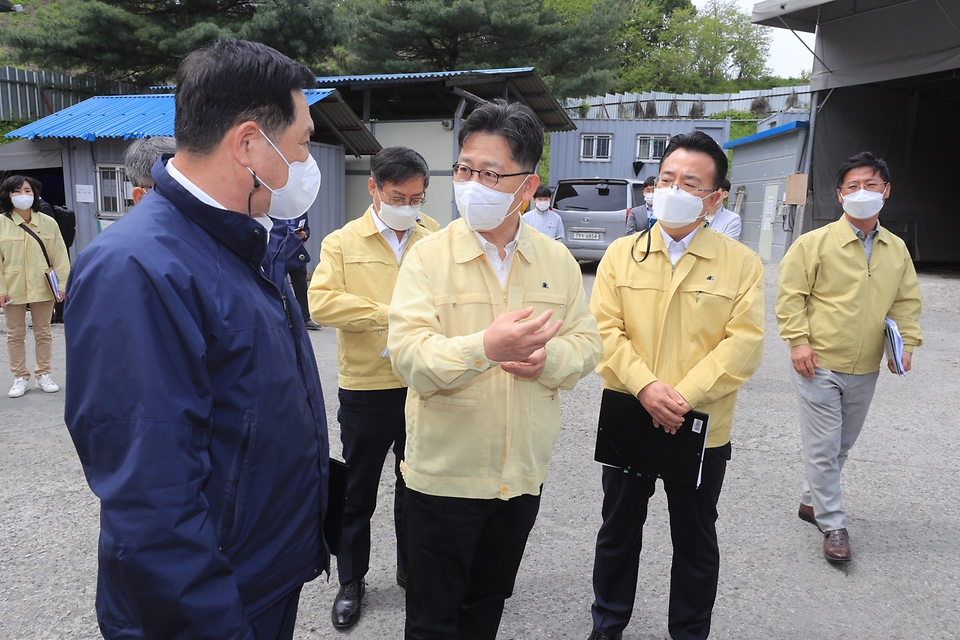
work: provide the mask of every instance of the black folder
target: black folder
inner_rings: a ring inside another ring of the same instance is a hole
[[[601,401],[595,457],[596,461],[645,476],[658,477],[677,485],[698,488],[700,483],[700,473],[708,430],[709,414],[692,410],[685,415],[683,424],[674,435],[654,426],[652,418],[637,398],[629,394],[604,388]]]
[[[323,533],[330,553],[334,555],[338,554],[342,533],[347,484],[347,479],[349,468],[344,462],[331,458],[329,464],[327,513],[323,525]]]

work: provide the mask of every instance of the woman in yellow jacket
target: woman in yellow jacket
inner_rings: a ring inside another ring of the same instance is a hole
[[[32,178],[18,175],[7,178],[0,186],[0,267],[0,304],[3,308],[7,329],[7,343],[11,369],[16,378],[7,396],[13,398],[20,397],[26,392],[30,375],[26,362],[25,338],[26,334],[26,312],[28,303],[31,311],[36,350],[36,388],[52,394],[60,389],[50,377],[52,353],[51,318],[55,302],[54,295],[45,281],[48,263],[44,248],[59,281],[58,294],[62,301],[70,266],[66,248],[56,221],[39,211],[41,188],[39,182]]]

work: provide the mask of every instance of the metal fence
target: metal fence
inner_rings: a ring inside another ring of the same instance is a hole
[[[9,120],[32,121],[59,111],[95,95],[117,95],[142,93],[144,89],[132,84],[106,81],[94,78],[39,71],[29,71],[8,66],[0,70],[0,119]]]
[[[770,113],[799,108],[808,108],[810,101],[810,86],[805,85],[761,90],[752,90],[721,94],[676,94],[656,92],[631,93],[566,99],[564,106],[571,118],[600,119],[702,118],[727,111],[753,111]]]

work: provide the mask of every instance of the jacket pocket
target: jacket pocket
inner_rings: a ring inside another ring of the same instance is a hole
[[[536,318],[548,309],[553,311],[550,322],[565,318],[567,300],[564,296],[543,291],[538,290],[524,293],[524,307],[534,306],[534,311],[529,318]]]
[[[486,394],[481,388],[462,388],[445,390],[427,397],[417,396],[419,405],[415,422],[408,425],[408,452],[412,449],[420,453],[418,458],[408,459],[408,463],[420,473],[440,477],[486,477],[490,476],[493,420],[486,402]]]
[[[241,436],[232,460],[227,480],[220,520],[216,530],[221,549],[226,549],[236,544],[242,529],[242,520],[245,515],[248,489],[251,481],[251,462],[255,446],[256,432],[254,414],[249,410],[245,413]]]

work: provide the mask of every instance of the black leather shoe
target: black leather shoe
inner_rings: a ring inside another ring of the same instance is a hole
[[[341,585],[332,608],[332,624],[337,629],[348,629],[357,623],[360,617],[362,599],[365,592],[365,585],[362,578]]]
[[[589,635],[587,640],[622,640],[622,634],[618,634],[614,636],[607,636],[595,630]]]
[[[404,589],[408,588],[407,587],[407,574],[404,572],[398,569],[396,573],[396,577],[398,586]]]

